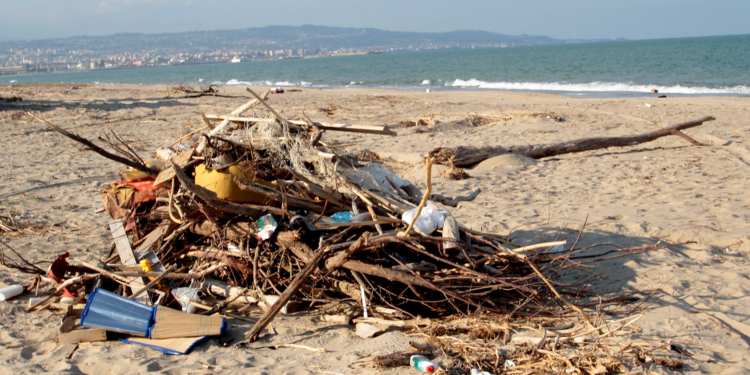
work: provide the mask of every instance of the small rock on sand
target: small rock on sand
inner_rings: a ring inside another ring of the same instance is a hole
[[[365,323],[358,323],[356,326],[356,333],[359,337],[364,338],[371,338],[383,331],[381,329],[371,324]]]

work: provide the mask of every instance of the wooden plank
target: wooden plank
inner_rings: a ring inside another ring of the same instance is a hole
[[[171,164],[163,169],[156,178],[154,182],[154,186],[157,186],[163,183],[167,182],[171,180],[175,177],[175,172]],[[195,149],[190,149],[189,151],[183,152],[176,156],[172,158],[171,163],[178,165],[178,166],[183,167],[190,161],[194,153]]]
[[[142,255],[149,251],[154,244],[163,236],[167,229],[168,229],[169,225],[160,225],[147,235],[147,236],[143,243],[135,250],[135,254]]]
[[[122,264],[129,265],[137,265],[137,261],[135,257],[125,230],[123,225],[125,224],[123,220],[115,220],[109,223],[110,229]]]
[[[349,132],[386,135],[395,135],[392,131],[388,130],[385,125],[362,125],[335,123],[316,123],[321,129],[333,131]],[[217,120],[246,123],[249,122],[271,122],[275,121],[274,119],[264,118],[237,117],[233,116],[214,115],[210,114],[205,117],[210,120]],[[296,120],[287,120],[288,123],[299,126],[307,126],[306,121]]]
[[[109,223],[110,229],[122,264],[129,266],[137,266],[138,262],[132,249],[124,227],[124,220],[115,220]],[[142,289],[144,285],[142,277],[135,277],[133,278],[128,278],[129,286],[132,292]],[[145,304],[149,304],[145,296],[137,299],[137,301]]]
[[[387,126],[365,125],[343,124],[331,123],[321,123],[320,126],[323,130],[334,131],[351,132],[358,133],[375,134],[384,135],[394,135],[396,134],[385,127]],[[296,120],[291,122],[296,124]]]

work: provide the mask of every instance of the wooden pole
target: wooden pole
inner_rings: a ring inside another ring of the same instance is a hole
[[[155,285],[167,276],[172,271],[176,268],[176,265],[172,265],[158,276],[152,280],[141,289],[133,293],[129,298],[134,300],[139,296]]]

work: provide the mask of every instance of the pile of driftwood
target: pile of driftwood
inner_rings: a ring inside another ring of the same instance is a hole
[[[246,335],[246,341],[254,341],[262,329],[281,311],[295,305],[322,305],[383,318],[389,314],[403,318],[435,317],[478,312],[513,317],[531,316],[552,318],[575,315],[591,330],[597,329],[582,307],[636,299],[637,291],[601,297],[584,281],[562,283],[559,278],[561,271],[668,246],[653,246],[595,252],[589,247],[578,247],[578,238],[560,238],[554,242],[520,246],[501,235],[476,231],[461,225],[440,202],[456,205],[456,201],[431,194],[431,167],[434,161],[464,165],[505,150],[436,150],[425,162],[425,192],[379,165],[374,154],[353,154],[322,139],[325,132],[344,131],[389,135],[385,127],[312,122],[304,113],[287,120],[265,102],[269,92],[259,95],[248,89],[255,98],[226,116],[204,115],[205,130],[193,144],[180,144],[197,133],[180,138],[171,147],[157,150],[161,162],[145,161],[117,136],[100,138],[114,153],[42,119],[54,130],[129,168],[118,182],[103,191],[106,211],[114,218],[110,225],[115,240],[110,253],[100,264],[73,263],[52,295],[28,309],[40,309],[65,290],[76,290],[81,298],[95,279],[105,279],[110,290],[143,303],[190,306],[205,314],[220,312],[239,319],[252,302],[265,306],[267,311]],[[535,157],[550,155],[549,149],[564,151],[590,149],[591,140],[578,143],[529,148]],[[651,140],[712,119],[707,118],[639,138]],[[186,298],[169,292],[178,287],[189,287],[204,293],[203,298]],[[17,268],[42,275],[46,272],[20,263]],[[633,144],[633,139],[616,141],[616,145]],[[475,363],[492,363],[492,351],[489,358]],[[253,116],[242,115],[253,108]],[[595,295],[595,302],[584,302]]]

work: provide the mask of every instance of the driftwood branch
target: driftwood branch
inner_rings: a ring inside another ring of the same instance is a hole
[[[315,256],[295,278],[275,303],[264,314],[255,324],[246,335],[246,341],[252,342],[256,340],[258,335],[273,319],[281,310],[284,306],[295,294],[313,273],[317,268],[317,266],[322,260],[329,248],[325,247],[318,250]]]
[[[69,138],[86,146],[90,149],[106,158],[120,163],[142,172],[146,173],[152,177],[156,177],[159,173],[153,170],[152,170],[143,164],[135,162],[131,160],[111,153],[98,146],[86,139],[75,134],[70,133],[56,125],[53,124],[48,121],[29,112],[26,112],[32,117],[47,124],[50,128],[64,136]]]
[[[697,120],[677,124],[651,132],[628,136],[616,137],[597,137],[580,139],[556,143],[529,145],[505,146],[466,147],[462,146],[451,148],[437,148],[430,151],[429,156],[435,158],[437,163],[446,165],[461,166],[472,165],[492,157],[505,154],[517,154],[537,159],[570,153],[602,149],[610,147],[620,147],[636,145],[652,141],[665,136],[676,135],[685,138],[681,130],[699,126],[705,122],[716,120],[711,115]]]

